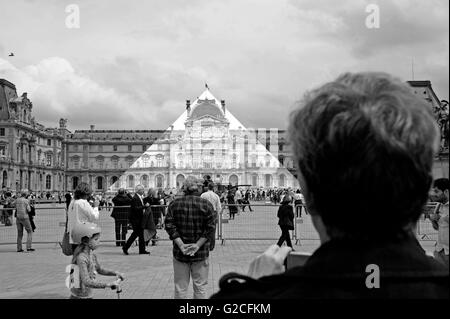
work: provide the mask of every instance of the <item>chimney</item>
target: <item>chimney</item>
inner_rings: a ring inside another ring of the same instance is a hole
[[[95,127],[95,125],[90,125],[90,130],[93,131],[94,131]]]
[[[222,110],[225,115],[225,100],[221,100]]]

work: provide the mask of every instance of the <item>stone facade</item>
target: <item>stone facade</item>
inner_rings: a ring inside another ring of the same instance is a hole
[[[217,100],[207,88],[194,102],[187,100],[183,114],[167,130],[95,130],[94,124],[87,130],[77,130],[72,133],[67,128],[67,120],[60,119],[58,128],[46,128],[32,118],[32,104],[25,93],[18,97],[14,84],[0,78],[0,169],[3,186],[15,190],[26,188],[36,192],[73,190],[79,182],[88,182],[96,192],[115,192],[119,186],[131,190],[139,183],[145,187],[168,188],[178,188],[187,176],[202,177],[209,174],[212,180],[224,184],[250,185],[256,187],[298,187],[292,156],[285,130],[271,129],[247,129],[227,110],[224,100]],[[435,106],[439,102],[428,81],[410,83],[418,95],[420,93]],[[448,147],[446,152],[441,152],[437,158],[434,173],[435,177],[448,177]]]

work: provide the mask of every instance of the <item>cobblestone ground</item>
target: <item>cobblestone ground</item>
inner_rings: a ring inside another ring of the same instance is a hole
[[[64,218],[63,209],[57,206],[51,209],[41,210],[36,220],[37,228],[35,238],[42,241],[54,240],[55,243],[34,244],[35,252],[17,253],[14,242],[16,233],[15,226],[9,227],[0,226],[0,298],[68,298],[69,292],[65,285],[66,274],[65,269],[71,259],[62,254],[60,248],[56,243],[62,235],[63,228],[59,224]],[[119,297],[123,299],[140,299],[144,298],[157,299],[173,298],[172,242],[166,240],[160,241],[157,246],[148,247],[151,255],[139,255],[137,247],[130,248],[128,256],[123,255],[121,249],[108,240],[113,238],[113,224],[108,212],[104,211],[101,219],[102,227],[106,232],[101,236],[107,240],[97,251],[98,257],[103,266],[126,273],[126,280],[122,283],[123,291]],[[254,206],[254,212],[242,212],[223,226],[222,234],[226,239],[223,246],[218,240],[215,250],[211,252],[208,291],[210,295],[218,291],[218,283],[221,276],[229,272],[246,273],[251,260],[262,252],[270,245],[275,243],[279,233],[276,223],[276,208]],[[318,240],[307,240],[303,238],[314,238],[308,217],[303,215],[303,221],[299,228],[300,245],[294,248],[298,251],[313,252],[319,245]],[[94,290],[94,298],[114,299],[118,297],[113,290]],[[433,251],[434,241],[422,241],[422,245],[429,253]],[[168,238],[164,231],[160,230],[159,234],[163,240]],[[109,281],[112,277],[99,276],[99,279]],[[189,290],[192,297],[192,284]]]

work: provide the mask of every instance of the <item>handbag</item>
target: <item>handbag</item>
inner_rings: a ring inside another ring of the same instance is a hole
[[[71,256],[73,255],[73,251],[72,246],[70,242],[70,237],[69,239],[70,234],[67,230],[68,224],[68,210],[66,210],[66,219],[65,228],[62,241],[59,243],[61,247],[63,254],[67,256]]]

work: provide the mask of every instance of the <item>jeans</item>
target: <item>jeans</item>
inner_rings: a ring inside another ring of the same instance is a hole
[[[27,218],[17,218],[16,221],[17,228],[18,232],[17,239],[17,249],[18,251],[22,250],[22,245],[23,231],[24,227],[27,232],[27,239],[26,248],[31,250],[32,246],[32,230],[30,222],[31,221]]]
[[[194,296],[193,294],[194,299],[207,299],[206,290],[208,282],[209,264],[208,257],[204,260],[196,262],[187,263],[181,262],[173,258],[174,274],[174,284],[175,288],[174,297],[176,299],[187,299],[187,292],[189,285],[190,277],[192,277]]]

